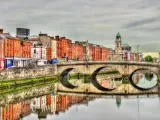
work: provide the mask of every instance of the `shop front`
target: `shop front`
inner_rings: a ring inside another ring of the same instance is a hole
[[[13,66],[13,58],[6,58],[5,61],[5,68],[8,68]]]
[[[14,66],[19,67],[24,67],[28,65],[29,63],[30,58],[14,58]]]

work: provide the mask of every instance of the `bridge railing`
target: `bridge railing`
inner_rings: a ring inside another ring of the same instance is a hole
[[[83,64],[84,63],[124,63],[137,64],[143,64],[150,65],[148,64],[155,65],[159,65],[159,63],[148,62],[140,61],[97,61],[92,60],[88,61],[66,61],[58,63],[56,64],[75,64],[78,63],[76,64],[81,63]]]

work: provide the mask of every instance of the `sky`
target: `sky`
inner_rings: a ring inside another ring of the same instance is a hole
[[[101,45],[112,48],[114,47],[116,33],[120,32],[122,39],[122,44],[129,44],[135,52],[138,44],[139,46],[140,44],[139,51],[146,52],[159,52],[160,50],[160,15],[160,0],[31,0],[0,0],[0,13],[1,17],[0,22],[0,28],[4,28],[4,31],[15,35],[16,29],[17,27],[24,28],[29,28],[31,31],[31,35],[36,35],[41,32],[46,33],[51,36],[57,36],[55,35],[64,36],[74,41],[80,41],[89,40],[90,43],[100,44]]]

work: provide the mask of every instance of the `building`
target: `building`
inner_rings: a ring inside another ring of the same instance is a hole
[[[72,41],[68,39],[67,39],[64,37],[55,36],[55,37],[57,44],[56,43],[57,49],[57,56],[59,59],[66,58],[70,60],[72,59]]]
[[[15,103],[17,104],[11,104],[5,105],[2,109],[2,116],[3,120],[16,120],[20,119],[21,109],[21,104],[19,103]]]
[[[83,53],[84,49],[83,51],[83,46],[79,44],[75,43],[76,49],[75,47],[76,52],[76,56],[77,60],[84,60],[84,51]]]
[[[31,110],[34,112],[36,112],[38,109],[42,109],[40,110],[45,111],[47,109],[46,102],[46,96],[40,96],[42,97],[32,99],[31,101],[31,105],[29,106],[31,106]]]
[[[41,41],[30,41],[32,42],[31,53],[32,60],[38,62],[37,64],[39,65],[43,65],[47,64],[47,58],[46,51],[46,47],[44,47]]]
[[[21,39],[22,40],[28,39],[28,38],[30,35],[30,29],[24,28],[16,28],[16,34],[17,38]]]
[[[42,46],[46,48],[46,59],[50,61],[51,59],[51,52],[52,54],[51,45],[51,37],[46,34],[42,33],[39,34],[39,39],[42,44]]]
[[[55,37],[51,37],[51,58],[57,58],[57,41],[53,38]]]
[[[88,40],[84,41],[75,41],[75,45],[76,44],[83,46],[83,52],[84,58],[83,56],[84,60],[89,60],[89,53],[90,55],[89,51],[90,53],[89,49],[89,45]]]
[[[51,48],[46,48],[46,58],[49,62],[52,58],[52,52]]]
[[[20,39],[13,37],[8,33],[2,33],[4,34],[0,34],[0,52],[1,56],[2,56],[0,60],[1,60],[1,68],[7,68],[13,66],[19,67],[23,67],[27,65],[28,65],[29,61],[31,58],[31,43],[25,41],[21,41]]]
[[[102,60],[108,60],[109,54],[109,49],[104,47],[100,48],[102,49]]]
[[[23,117],[29,115],[31,112],[31,105],[30,107],[31,101],[29,100],[25,100],[27,101],[22,101],[21,104],[21,113],[23,113]]]
[[[56,113],[56,95],[51,95],[51,113],[54,114]]]
[[[110,61],[114,60],[114,56],[115,52],[113,49],[109,48],[108,49],[108,60]]]
[[[0,107],[0,120],[3,120],[3,107]]]

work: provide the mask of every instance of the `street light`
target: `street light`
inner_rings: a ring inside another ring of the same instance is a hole
[[[140,45],[137,45],[137,55],[139,58],[138,54],[138,50]],[[138,62],[138,59],[137,60]]]
[[[159,57],[158,64],[160,61],[160,51],[159,53]]]

